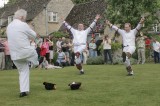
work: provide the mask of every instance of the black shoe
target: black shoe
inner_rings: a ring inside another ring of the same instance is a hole
[[[26,92],[22,92],[21,94],[20,92],[20,97],[24,97],[28,95],[27,94]]]
[[[80,71],[80,75],[83,75],[84,73],[84,71]]]

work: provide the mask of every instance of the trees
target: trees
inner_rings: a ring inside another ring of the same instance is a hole
[[[8,5],[16,3],[16,1],[19,1],[17,0],[8,0],[10,1],[6,4]]]
[[[158,17],[155,15],[158,10],[159,6],[160,8],[159,1],[160,0],[107,0],[108,4],[109,4],[108,7],[106,14],[106,17],[111,21],[115,23],[122,23],[122,24],[126,22],[130,22],[131,24],[135,26],[135,24],[137,24],[141,17],[142,16],[147,16],[146,19],[145,26],[148,26],[155,22],[156,22],[156,19],[158,22]]]

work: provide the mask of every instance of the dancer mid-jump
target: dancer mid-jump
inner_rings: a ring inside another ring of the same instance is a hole
[[[87,36],[92,30],[94,26],[95,26],[97,21],[100,17],[100,15],[97,15],[95,18],[95,19],[89,27],[85,30],[84,31],[84,26],[83,24],[79,24],[78,26],[78,30],[77,30],[72,27],[67,23],[64,21],[64,25],[68,28],[66,29],[69,29],[73,35],[73,43],[74,47],[75,59],[76,66],[77,68],[80,72],[80,74],[84,74],[84,70],[83,70],[81,62],[80,55],[85,49],[86,48]]]
[[[129,76],[132,76],[133,75],[133,71],[131,67],[130,60],[131,55],[135,52],[136,48],[135,45],[135,41],[136,35],[141,28],[143,23],[144,23],[144,18],[141,18],[141,19],[138,25],[135,29],[131,30],[131,24],[129,23],[125,23],[124,28],[124,30],[120,29],[116,26],[112,25],[108,20],[106,20],[106,24],[110,26],[110,27],[116,31],[122,36],[123,42],[123,61],[125,65]]]

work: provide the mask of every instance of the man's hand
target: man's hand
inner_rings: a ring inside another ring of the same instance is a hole
[[[111,28],[112,24],[109,22],[111,21],[106,20],[106,24],[110,26]]]
[[[140,24],[143,24],[145,20],[145,18],[143,16],[140,21]]]
[[[100,14],[97,14],[95,18],[97,20],[101,18]]]

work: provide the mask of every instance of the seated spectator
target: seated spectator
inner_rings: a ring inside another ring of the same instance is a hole
[[[63,36],[61,45],[62,49],[62,52],[64,52],[66,56],[66,62],[68,66],[70,64],[69,51],[69,42],[66,41],[65,36],[64,38]]]
[[[47,60],[46,61],[46,56],[45,58],[44,56],[43,61],[39,66],[39,68],[52,69],[59,69],[63,67],[56,66],[49,64]]]
[[[55,64],[57,66],[61,66],[62,67],[66,66],[66,56],[64,52],[61,51],[63,50],[59,50],[58,53],[58,57]]]

